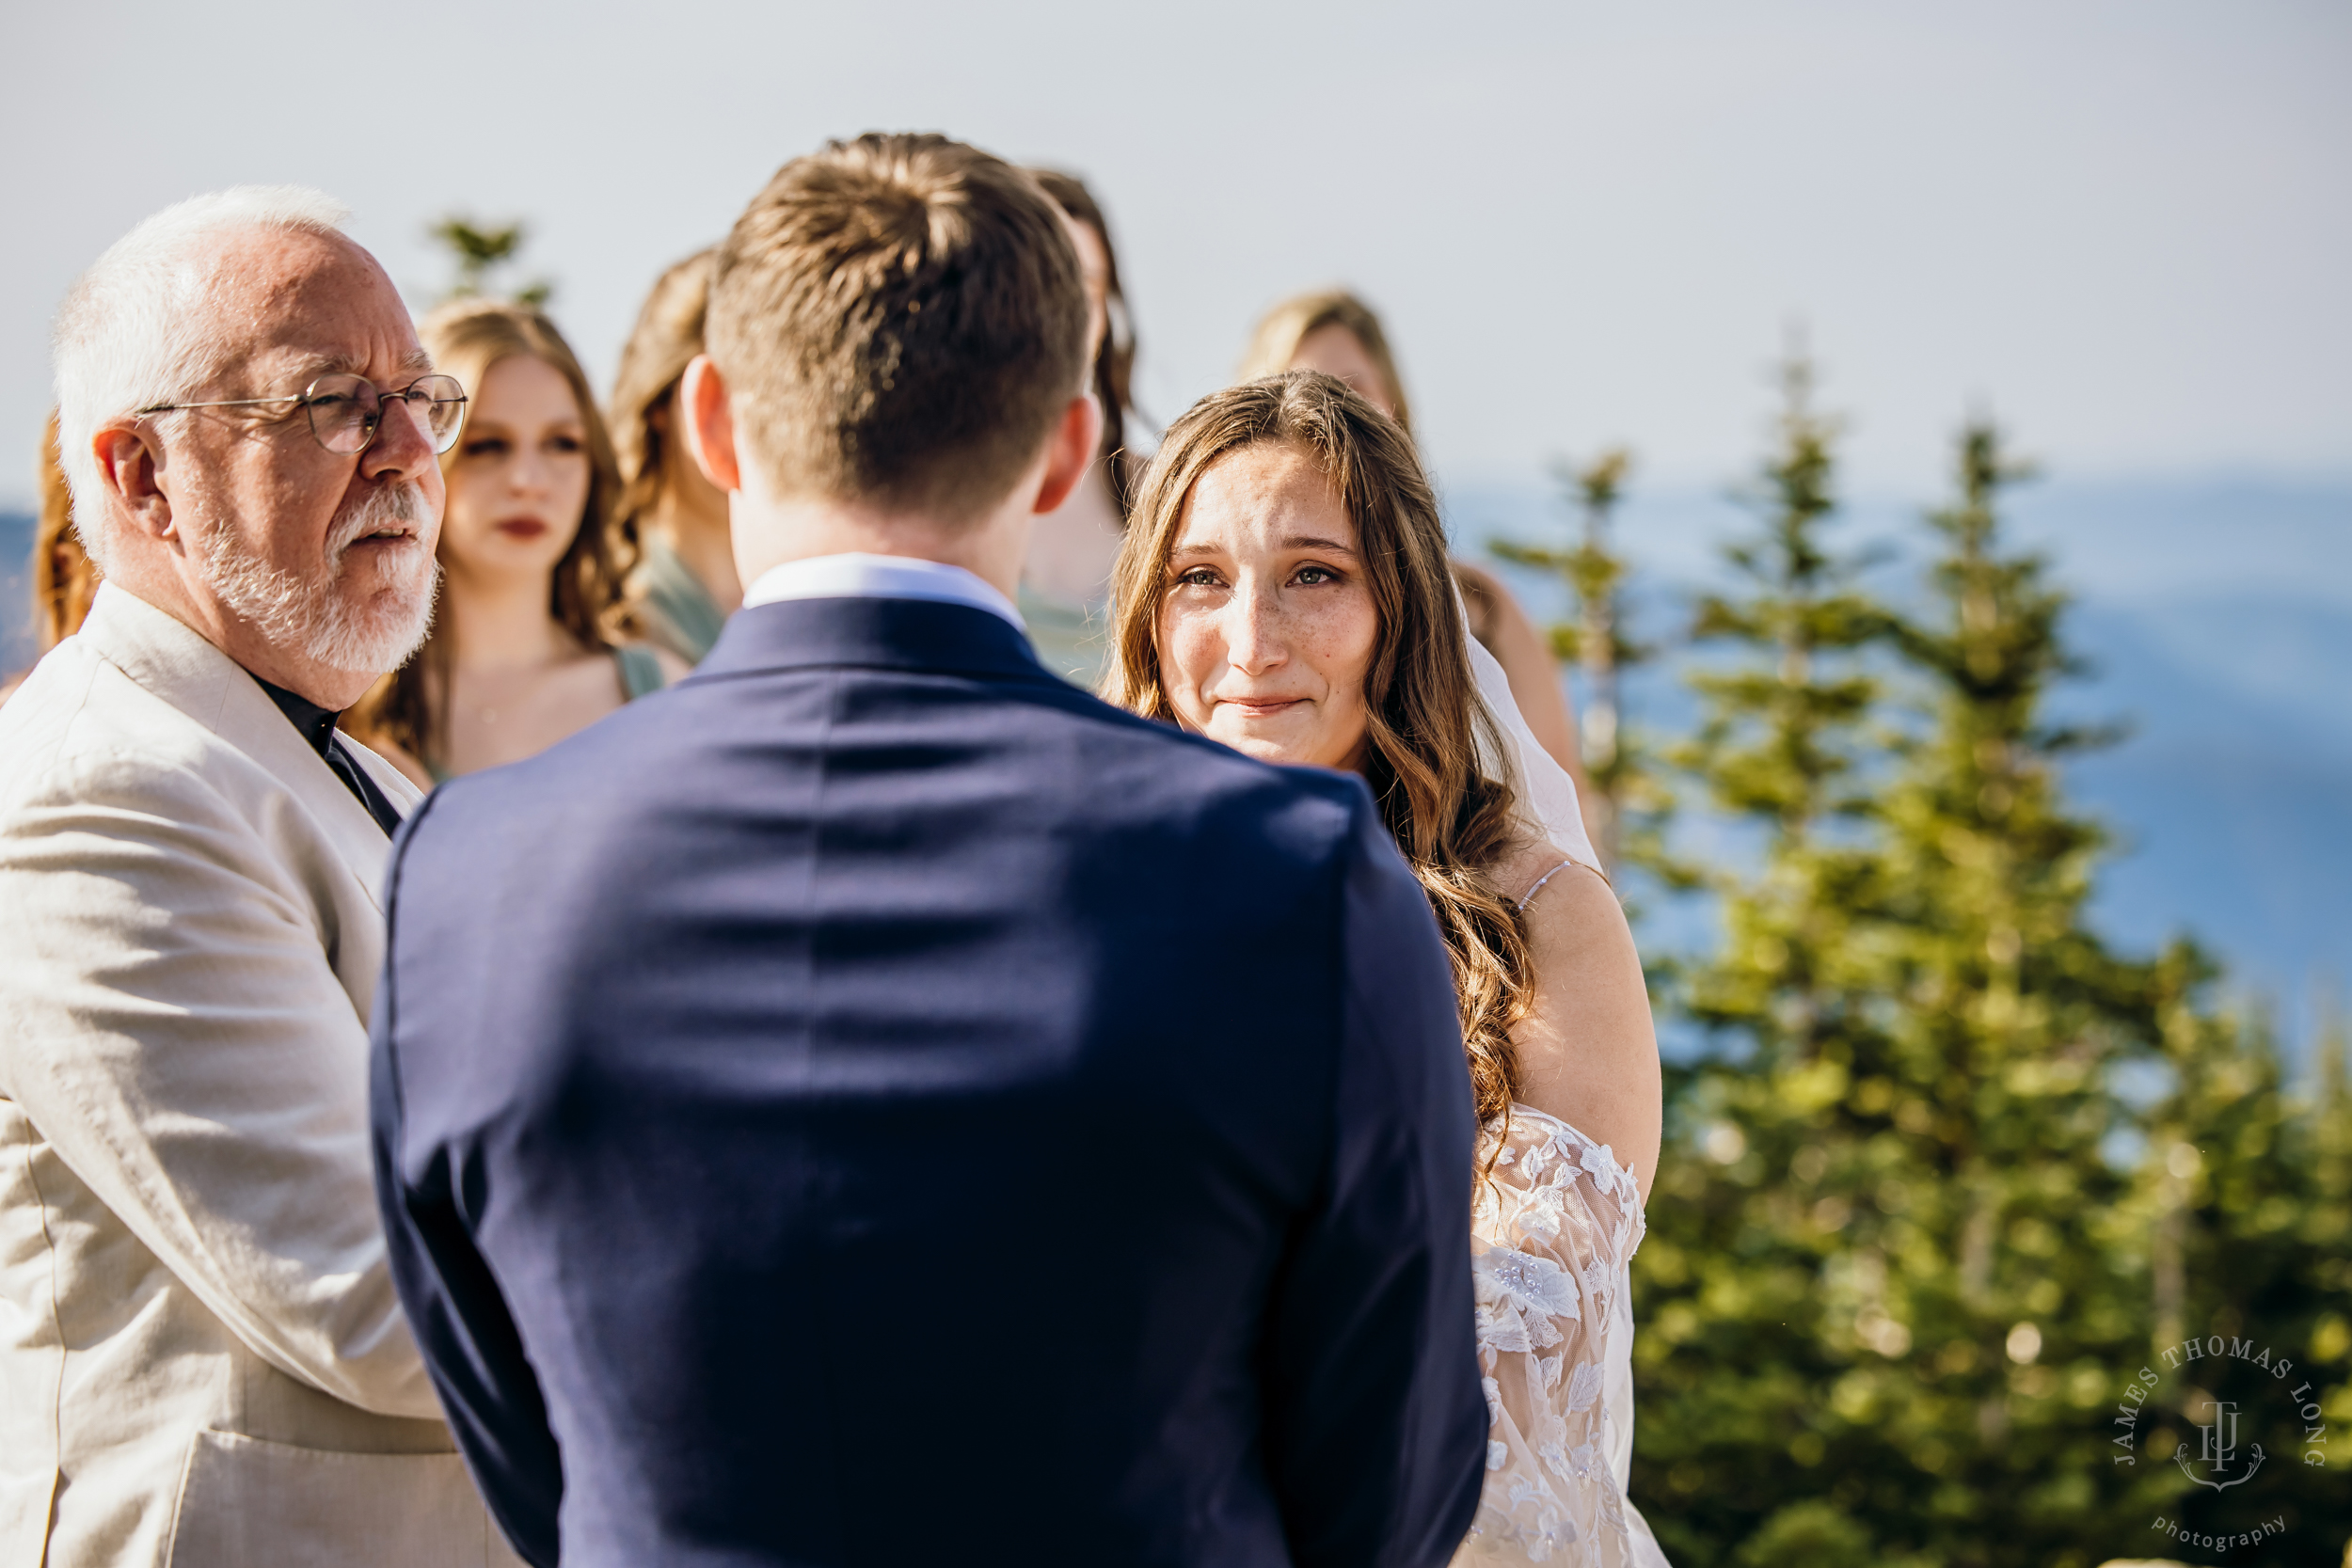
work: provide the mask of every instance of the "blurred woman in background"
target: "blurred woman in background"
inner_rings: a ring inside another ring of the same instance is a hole
[[[610,407],[619,481],[616,522],[622,537],[634,540],[640,554],[628,586],[636,613],[648,640],[691,665],[701,661],[743,596],[732,552],[727,497],[707,479],[677,435],[676,395],[685,368],[701,352],[713,250],[704,250],[670,267],[654,285],[623,353]]]
[[[1404,384],[1377,315],[1352,293],[1331,290],[1295,296],[1275,307],[1260,323],[1235,379],[1246,382],[1293,370],[1319,370],[1344,381],[1411,436],[1413,427]],[[1470,631],[1502,667],[1527,725],[1544,748],[1573,779],[1583,800],[1595,800],[1583,771],[1573,715],[1548,641],[1507,589],[1490,572],[1454,556],[1449,562],[1469,616]]]
[[[1105,218],[1087,186],[1073,175],[1041,168],[1031,172],[1069,218],[1092,310],[1095,356],[1092,385],[1104,415],[1097,466],[1059,509],[1036,518],[1017,601],[1040,658],[1052,671],[1090,689],[1100,678],[1107,652],[1103,622],[1111,567],[1117,554],[1139,466],[1126,446],[1133,411],[1131,388],[1136,348]]]
[[[437,553],[445,576],[432,633],[415,658],[373,688],[353,712],[348,728],[424,784],[528,757],[686,672],[685,662],[638,641],[622,594],[630,552],[616,535],[612,511],[619,484],[612,445],[585,375],[553,323],[530,306],[463,299],[435,310],[419,328],[437,367],[467,386],[470,398],[458,439],[441,460],[448,493]]]
[[[46,420],[37,463],[40,509],[33,540],[29,573],[37,657],[78,630],[96,592],[98,577],[72,527],[71,495],[57,457],[58,418],[54,408]],[[0,701],[4,701],[23,680],[22,673],[0,681]]]

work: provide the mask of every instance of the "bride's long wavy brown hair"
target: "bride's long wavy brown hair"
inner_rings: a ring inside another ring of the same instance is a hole
[[[1113,577],[1112,662],[1103,689],[1105,699],[1150,718],[1176,721],[1162,676],[1158,626],[1172,552],[1194,485],[1212,464],[1238,450],[1264,442],[1287,443],[1310,454],[1328,478],[1353,522],[1379,627],[1363,686],[1369,728],[1365,778],[1396,843],[1422,884],[1451,955],[1468,1057],[1481,1125],[1506,1114],[1520,1084],[1510,1031],[1524,1014],[1532,993],[1525,925],[1490,879],[1521,836],[1511,788],[1484,770],[1479,758],[1505,754],[1493,719],[1478,696],[1434,494],[1408,436],[1343,382],[1320,372],[1295,372],[1232,387],[1201,400],[1170,426],[1142,480]]]

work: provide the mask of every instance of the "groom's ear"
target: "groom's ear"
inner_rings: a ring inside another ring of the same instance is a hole
[[[730,399],[723,378],[711,357],[707,354],[692,358],[683,374],[679,389],[683,432],[689,450],[706,476],[722,491],[736,492],[743,488]]]
[[[1041,483],[1030,509],[1038,515],[1049,514],[1061,506],[1093,465],[1104,420],[1096,396],[1089,389],[1069,402],[1050,436]]]

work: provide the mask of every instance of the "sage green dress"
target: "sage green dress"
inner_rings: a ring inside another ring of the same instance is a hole
[[[612,650],[626,701],[633,701],[660,689],[666,685],[666,677],[657,656],[652,648],[640,644],[615,646]]]

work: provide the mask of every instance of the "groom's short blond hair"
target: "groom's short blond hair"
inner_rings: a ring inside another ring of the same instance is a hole
[[[1080,265],[1059,212],[1028,174],[988,153],[937,135],[866,135],[786,164],[742,214],[715,257],[707,330],[707,348],[728,387],[742,456],[779,494],[851,500],[952,523],[977,516],[1000,501],[1037,454],[1067,403],[1084,390],[1089,315]]]

